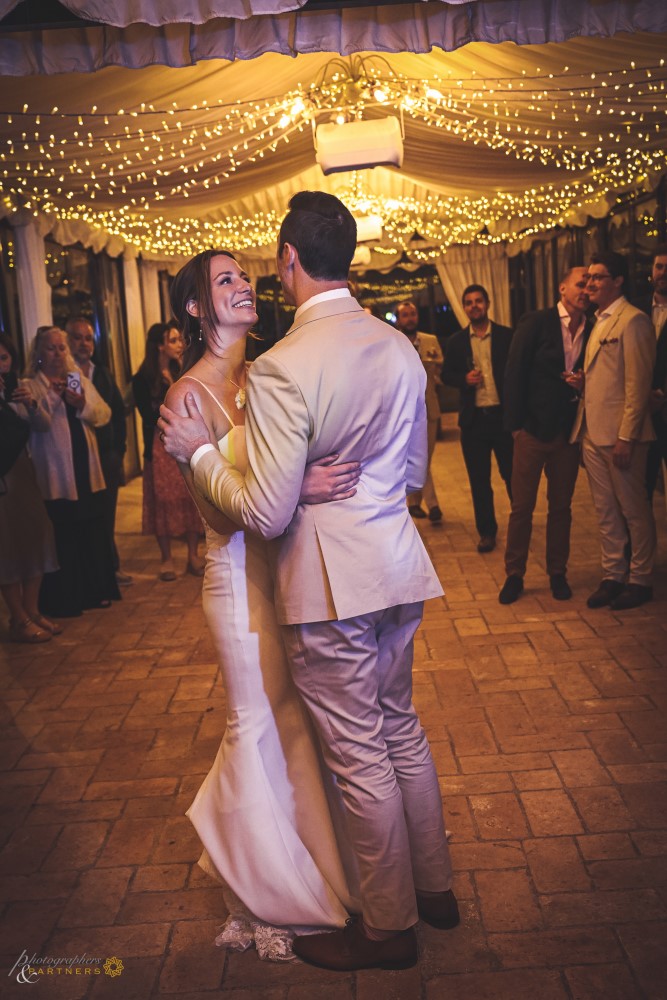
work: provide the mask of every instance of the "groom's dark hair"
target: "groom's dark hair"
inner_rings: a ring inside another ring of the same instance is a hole
[[[291,244],[297,251],[300,263],[307,275],[316,280],[347,281],[350,265],[356,249],[357,231],[356,222],[348,209],[337,197],[324,192],[303,191],[295,195],[289,203],[289,211],[282,223],[278,243],[278,252],[281,253],[285,243]]]

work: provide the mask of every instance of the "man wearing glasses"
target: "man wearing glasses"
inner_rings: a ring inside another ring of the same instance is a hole
[[[646,462],[649,443],[654,437],[649,406],[657,340],[650,319],[628,302],[622,288],[627,282],[627,261],[621,254],[605,251],[593,255],[588,271],[587,291],[591,302],[596,308],[596,320],[586,348],[583,373],[579,378],[582,394],[571,438],[582,443],[583,458],[599,523],[602,555],[602,582],[586,603],[592,608],[607,606],[616,611],[638,607],[653,598],[652,575],[655,546],[655,526],[645,487]],[[631,539],[631,555],[628,565],[627,544]]]

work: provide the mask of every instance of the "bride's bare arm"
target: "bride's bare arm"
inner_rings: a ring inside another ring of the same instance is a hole
[[[189,463],[176,462],[184,479],[186,486],[202,517],[209,526],[217,533],[223,535],[231,534],[237,531],[242,527],[227,517],[207,499],[202,496],[195,487],[194,478]],[[208,400],[201,399],[191,385],[186,386],[176,383],[168,391],[165,401],[169,407],[176,413],[183,416],[187,416],[184,400],[184,396],[186,391],[194,394],[198,406],[207,424],[212,443],[216,442],[216,430],[212,425],[208,411]]]

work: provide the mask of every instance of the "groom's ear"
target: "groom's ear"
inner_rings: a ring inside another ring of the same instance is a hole
[[[288,267],[293,266],[298,260],[298,254],[295,248],[292,244],[285,242],[282,246],[279,255],[282,265]]]
[[[188,314],[194,317],[199,317],[199,310],[197,301],[193,297],[187,301],[186,306],[186,310]]]

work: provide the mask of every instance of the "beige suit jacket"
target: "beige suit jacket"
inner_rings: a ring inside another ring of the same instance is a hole
[[[320,302],[305,310],[285,338],[254,362],[249,376],[246,432],[248,467],[245,477],[227,465],[215,449],[203,452],[194,470],[197,488],[237,523],[273,542],[278,621],[291,624],[346,618],[442,595],[442,588],[406,507],[406,492],[423,486],[427,463],[425,373],[418,355],[406,337],[365,312],[352,297]],[[305,464],[335,451],[343,460],[359,460],[363,471],[356,495],[349,500],[317,505],[298,505]]]
[[[429,421],[440,419],[440,407],[436,389],[437,385],[440,384],[440,373],[444,360],[441,348],[436,336],[418,331],[415,339],[414,346],[422,361],[427,375],[426,394],[427,417]]]
[[[587,345],[584,363],[585,383],[570,441],[580,440],[586,430],[592,443],[598,446],[613,446],[620,439],[643,442],[651,440],[655,437],[648,408],[656,350],[655,332],[650,319],[626,300],[602,326],[601,332],[594,326]]]

